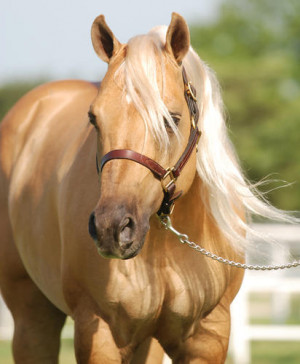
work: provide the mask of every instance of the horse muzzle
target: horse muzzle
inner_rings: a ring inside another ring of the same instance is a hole
[[[89,232],[96,245],[100,255],[106,258],[110,258],[129,259],[135,257],[139,252],[143,246],[146,234],[149,229],[149,220],[139,218],[135,212],[124,206],[117,207],[107,205],[96,208],[92,213],[89,220]]]

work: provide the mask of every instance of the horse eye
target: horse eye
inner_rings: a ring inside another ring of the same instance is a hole
[[[178,114],[172,114],[171,112],[171,116],[176,126],[178,126],[180,121],[180,115]]]
[[[89,121],[92,125],[96,127],[96,117],[90,110],[88,113]]]
[[[175,127],[178,127],[180,120],[180,116],[179,114],[171,113],[170,114],[173,120],[175,125],[177,126]],[[167,119],[165,117],[164,119],[165,127],[170,130],[172,129]]]

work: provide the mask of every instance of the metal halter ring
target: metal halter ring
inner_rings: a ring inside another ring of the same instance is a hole
[[[177,179],[173,174],[174,167],[170,167],[165,170],[167,171],[166,173],[161,180],[161,184],[164,191],[167,192],[168,192],[168,188],[174,183],[175,183]],[[170,177],[170,181],[166,184],[164,182],[166,178]]]

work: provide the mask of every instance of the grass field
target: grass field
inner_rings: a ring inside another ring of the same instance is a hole
[[[300,364],[300,342],[252,342],[252,364]],[[60,364],[76,364],[74,356],[73,343],[73,339],[63,339],[60,357]],[[11,353],[10,342],[6,341],[0,341],[0,364],[13,364]],[[234,364],[229,356],[225,364]]]

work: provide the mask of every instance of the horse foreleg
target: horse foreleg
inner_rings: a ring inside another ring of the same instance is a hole
[[[50,364],[57,364],[60,345],[60,333],[65,321],[66,316],[48,301],[29,278],[23,277],[24,278],[9,283],[2,286],[4,296],[13,316],[15,325],[13,339],[13,353],[16,364],[37,364],[41,363]]]
[[[77,309],[79,313],[74,315],[75,327],[75,347],[76,359],[78,364],[120,364],[122,361],[120,353],[115,343],[108,325],[99,317],[93,313],[86,311],[86,307],[82,307],[81,309]]]
[[[142,343],[135,352],[131,361],[130,364],[160,364],[163,362],[164,352],[162,348],[156,339],[153,339],[149,338],[149,339]]]
[[[108,324],[98,316],[85,308],[87,308],[87,304],[82,308],[77,310],[78,314],[75,313],[74,317],[75,323],[75,349],[77,362],[80,364],[136,364],[162,364],[164,352],[157,340],[149,338],[139,345],[135,351],[130,344],[128,347],[118,348],[116,344]]]
[[[200,321],[193,335],[179,345],[177,349],[174,352],[170,353],[174,364],[221,364],[225,362],[227,353],[230,331],[230,315],[229,304],[226,305],[221,301],[205,318]]]
[[[16,364],[57,364],[60,344],[60,333],[65,321],[65,314],[58,310],[41,292],[27,274],[13,241],[11,230],[9,226],[8,215],[0,212],[0,229],[1,233],[0,240],[0,280],[1,292],[7,305],[11,312],[14,319],[15,328],[13,338],[13,353]]]

